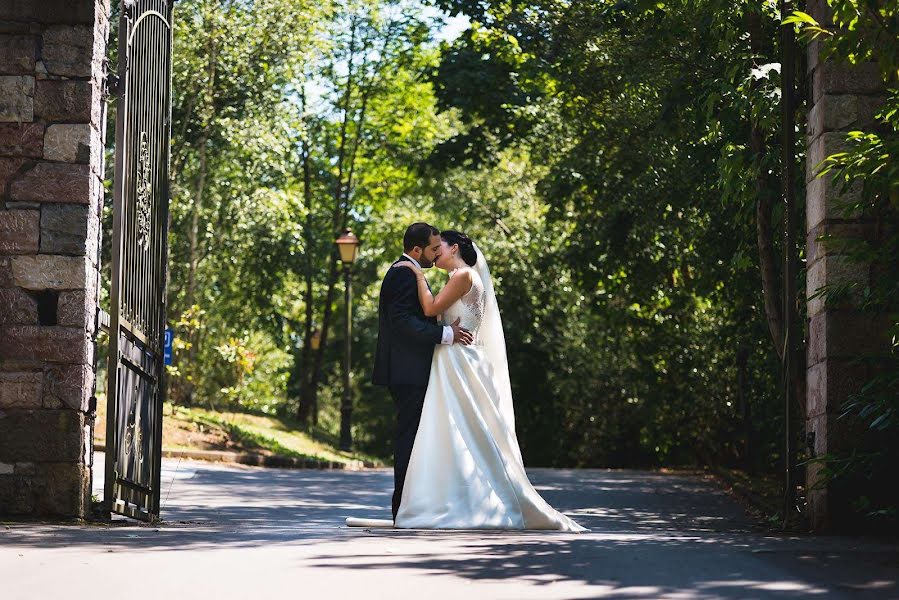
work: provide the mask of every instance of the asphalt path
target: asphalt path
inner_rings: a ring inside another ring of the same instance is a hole
[[[165,459],[162,479],[163,521],[151,527],[120,519],[111,524],[79,526],[36,523],[6,523],[0,526],[0,598],[6,600],[54,598],[115,598],[170,600],[201,598],[443,599],[710,598],[899,598],[899,546],[894,541],[841,537],[771,535],[745,515],[743,509],[712,482],[698,475],[619,470],[528,470],[539,492],[554,506],[590,529],[589,533],[454,531],[412,531],[344,527],[345,517],[388,518],[393,475],[389,470],[351,471],[281,470]]]

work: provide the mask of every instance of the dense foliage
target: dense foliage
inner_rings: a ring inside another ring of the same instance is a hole
[[[498,287],[508,343],[520,441],[529,466],[609,466],[709,464],[772,470],[780,464],[783,421],[779,366],[784,354],[781,306],[783,156],[796,163],[800,181],[788,182],[804,198],[804,103],[796,116],[797,147],[782,148],[780,30],[782,18],[776,2],[706,0],[694,1],[437,0],[438,7],[471,23],[454,40],[438,41],[434,10],[408,0],[183,0],[177,4],[171,252],[169,306],[178,341],[171,396],[178,402],[286,413],[333,432],[337,429],[343,323],[342,280],[331,242],[348,225],[364,242],[354,273],[353,388],[355,439],[365,450],[390,456],[393,408],[385,392],[367,384],[376,334],[378,290],[383,269],[401,252],[401,232],[414,219],[468,232],[487,253]],[[857,136],[856,151],[834,161],[834,171],[847,179],[860,177],[896,201],[896,142],[867,131]],[[836,52],[881,60],[885,73],[896,73],[895,46],[839,36]],[[876,427],[896,427],[895,394],[876,392],[860,408]],[[896,131],[896,89],[882,119]],[[895,286],[875,296],[881,307],[895,301]]]
[[[775,177],[758,177],[758,171],[780,172],[777,30],[779,15],[769,6],[759,10],[757,3],[571,3],[550,1],[534,3],[446,3],[444,8],[472,15],[479,21],[446,52],[434,79],[440,104],[463,111],[463,129],[436,149],[431,158],[433,169],[490,169],[505,155],[527,153],[528,161],[542,167],[534,186],[545,216],[542,222],[529,222],[515,236],[542,229],[542,243],[528,252],[538,257],[530,271],[551,276],[514,282],[507,275],[502,292],[516,312],[508,315],[517,350],[512,359],[523,438],[541,442],[525,447],[532,462],[591,465],[714,463],[770,464],[776,462],[781,410],[776,389],[778,358],[768,334],[757,246],[756,206],[763,194],[769,216],[780,184]],[[763,234],[775,239],[777,217],[770,218]],[[763,146],[754,148],[749,132],[757,128]],[[516,273],[515,264],[502,265],[503,273]],[[509,209],[494,211],[505,220]]]
[[[899,458],[899,288],[899,113],[899,4],[892,2],[861,2],[857,0],[833,0],[833,27],[825,27],[808,14],[797,12],[791,20],[800,24],[809,38],[822,44],[829,59],[852,64],[875,62],[887,84],[885,96],[872,124],[865,128],[849,132],[845,150],[830,156],[822,166],[822,176],[832,178],[834,185],[844,191],[839,208],[841,215],[868,223],[860,236],[858,231],[839,231],[826,237],[829,243],[838,245],[849,261],[861,266],[860,273],[870,269],[870,277],[853,279],[816,291],[824,301],[834,306],[849,304],[866,312],[883,324],[890,342],[884,351],[857,356],[853,362],[867,374],[862,387],[847,400],[839,417],[847,427],[866,428],[869,435],[859,437],[857,443],[816,459],[824,465],[828,479],[852,497],[859,514],[875,518],[874,522],[895,521],[899,510],[899,486],[889,474]]]

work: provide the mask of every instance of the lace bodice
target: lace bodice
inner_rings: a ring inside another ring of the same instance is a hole
[[[471,332],[477,344],[478,340],[478,332],[484,315],[485,299],[485,289],[480,277],[474,269],[469,268],[454,270],[452,277],[459,276],[464,272],[471,272],[472,284],[471,289],[444,312],[443,319],[445,323],[451,323],[460,318],[460,325]]]

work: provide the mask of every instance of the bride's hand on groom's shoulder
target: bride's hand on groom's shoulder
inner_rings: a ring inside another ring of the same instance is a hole
[[[423,276],[423,271],[410,262],[404,261],[405,262],[400,262],[392,266],[393,269],[400,268],[406,268],[410,270],[417,276]]]

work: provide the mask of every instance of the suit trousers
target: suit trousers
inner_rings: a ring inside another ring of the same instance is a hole
[[[390,386],[389,390],[395,404],[397,412],[397,419],[394,449],[394,491],[392,499],[392,514],[395,519],[400,506],[405,478],[422,413],[423,405],[427,387],[423,386],[397,385],[399,386]]]

